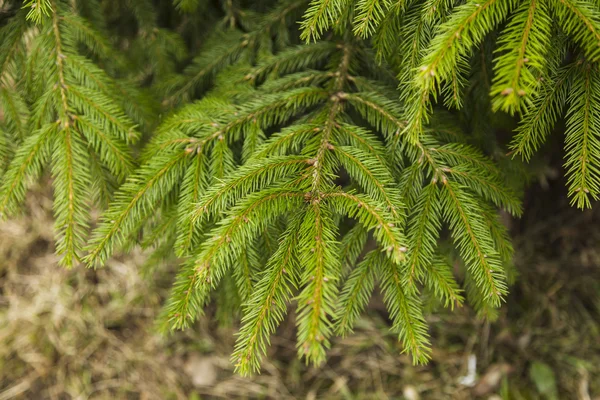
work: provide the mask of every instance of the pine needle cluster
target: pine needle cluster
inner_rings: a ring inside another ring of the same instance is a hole
[[[566,120],[565,167],[572,202],[584,208],[600,195],[598,102],[600,90],[598,67],[600,25],[598,5],[579,0],[485,1],[298,0],[225,2],[219,7],[197,0],[153,1],[87,1],[33,0],[0,3],[7,11],[0,32],[0,214],[7,217],[17,212],[30,182],[49,171],[54,192],[57,247],[63,265],[101,266],[116,252],[137,245],[153,250],[151,262],[175,256],[182,261],[159,325],[165,331],[190,327],[213,299],[221,317],[234,313],[241,321],[232,361],[241,374],[258,372],[272,335],[290,310],[296,314],[298,355],[317,365],[324,361],[333,336],[350,334],[377,287],[386,304],[395,334],[415,363],[427,362],[432,357],[424,306],[433,303],[452,308],[467,301],[484,316],[492,319],[507,293],[512,276],[510,239],[498,210],[520,217],[519,185],[492,129],[498,115],[519,121],[509,150],[529,161],[561,119]],[[90,217],[92,208],[102,210],[99,222]]]

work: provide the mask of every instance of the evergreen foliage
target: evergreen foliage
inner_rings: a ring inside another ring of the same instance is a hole
[[[0,214],[13,214],[25,196],[27,180],[39,176],[46,164],[50,164],[55,195],[54,207],[56,219],[57,251],[62,257],[61,262],[69,267],[79,260],[89,222],[89,207],[110,195],[109,185],[114,185],[132,171],[134,162],[127,144],[135,142],[139,137],[132,119],[123,111],[117,98],[117,86],[110,77],[80,51],[81,46],[90,57],[109,58],[111,51],[105,39],[67,5],[59,2],[45,1],[29,4],[31,11],[26,15],[18,10],[12,20],[2,28],[3,46],[7,49],[3,56],[3,110],[7,110],[7,127],[13,134],[14,140],[20,142],[2,180],[0,191]],[[18,34],[25,31],[26,17],[40,23],[31,36]],[[32,99],[28,108],[27,96]],[[49,16],[42,21],[44,14]]]
[[[600,196],[599,143],[600,77],[598,72],[600,13],[597,4],[583,0],[480,1],[298,0],[211,3],[194,0],[156,1],[32,1],[0,1],[2,27],[0,33],[0,215],[15,215],[32,180],[50,172],[53,189],[58,253],[67,268],[80,262],[99,267],[116,252],[138,244],[154,251],[152,262],[177,255],[182,262],[159,325],[164,330],[189,328],[214,298],[220,320],[240,316],[241,324],[232,360],[241,374],[257,373],[272,336],[290,308],[295,308],[298,355],[315,364],[323,362],[332,337],[350,333],[376,288],[383,296],[395,334],[415,363],[428,362],[431,351],[424,308],[431,303],[453,308],[467,301],[485,317],[493,318],[512,281],[512,246],[498,210],[520,217],[519,180],[493,125],[517,126],[509,150],[529,162],[559,121],[565,119],[565,170],[571,202],[582,209]],[[103,210],[99,222],[90,217],[91,208]]]

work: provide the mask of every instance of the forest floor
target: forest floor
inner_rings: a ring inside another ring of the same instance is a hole
[[[262,374],[247,379],[235,375],[229,359],[235,339],[235,326],[218,326],[211,312],[192,329],[165,338],[155,334],[153,322],[170,284],[175,264],[151,269],[143,268],[147,257],[140,251],[113,259],[106,268],[91,270],[80,267],[69,271],[59,267],[54,254],[50,196],[39,192],[29,200],[24,216],[0,225],[0,400],[13,399],[334,399],[561,399],[600,400],[600,206],[595,211],[579,212],[559,203],[546,207],[526,207],[540,211],[526,213],[524,220],[513,222],[518,278],[496,322],[478,321],[468,306],[452,311],[436,310],[428,317],[434,349],[432,362],[425,366],[412,366],[409,358],[401,354],[395,336],[388,333],[388,322],[376,298],[353,335],[334,341],[326,364],[318,368],[308,367],[296,359],[293,319],[286,320],[272,343]]]

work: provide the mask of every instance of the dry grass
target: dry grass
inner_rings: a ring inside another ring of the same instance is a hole
[[[426,366],[412,366],[407,357],[401,356],[395,338],[387,333],[388,321],[376,300],[354,335],[334,342],[327,364],[317,369],[307,367],[295,358],[293,320],[286,321],[272,344],[271,355],[260,376],[247,379],[233,375],[229,357],[234,341],[234,328],[218,326],[207,318],[194,329],[164,339],[154,334],[153,321],[169,285],[170,267],[159,268],[152,279],[144,279],[138,270],[145,256],[138,252],[111,261],[108,267],[95,271],[78,268],[69,272],[57,266],[52,246],[52,224],[49,199],[40,192],[29,201],[27,215],[0,225],[0,399],[179,399],[188,398],[317,399],[474,399],[553,399],[551,392],[542,397],[535,383],[556,381],[558,399],[600,400],[600,244],[599,213],[564,212],[557,217],[532,216],[545,223],[523,221],[518,243],[518,268],[523,272],[496,324],[477,321],[466,307],[453,313],[437,312],[430,318],[435,349],[432,362]],[[468,373],[468,358],[476,359],[478,376],[471,387],[460,382]],[[549,367],[551,374],[539,377],[540,365]],[[531,378],[532,367],[538,374],[536,379]]]

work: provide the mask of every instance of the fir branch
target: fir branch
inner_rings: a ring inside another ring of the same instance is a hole
[[[511,1],[488,0],[480,4],[474,1],[470,1],[458,7],[449,20],[440,27],[440,31],[432,42],[422,63],[420,74],[420,80],[425,88],[432,88],[433,84],[447,78],[453,70],[459,57],[464,56],[470,47],[480,42],[484,35],[496,25],[502,21],[515,4]]]
[[[245,78],[253,81],[263,79],[269,74],[276,76],[292,73],[297,71],[316,66],[331,55],[336,49],[335,42],[322,41],[305,45],[300,45],[286,50],[269,59],[265,60]]]
[[[352,272],[341,290],[338,308],[335,317],[336,332],[341,335],[344,335],[351,331],[356,321],[367,305],[374,287],[375,272],[380,261],[381,252],[375,250],[369,252]]]
[[[423,56],[432,36],[434,25],[422,17],[420,5],[417,3],[408,8],[403,18],[404,23],[397,35],[402,38],[397,45],[400,56],[399,65],[397,69],[399,71],[398,76],[401,100],[406,100],[414,90],[414,77],[415,71],[420,65]]]
[[[492,176],[496,179],[501,179],[502,174],[496,165],[478,149],[472,146],[461,143],[450,143],[440,146],[428,146],[425,150],[427,154],[427,160],[435,164],[446,164],[452,166],[464,164],[474,168],[483,173]]]
[[[320,129],[317,125],[311,124],[297,124],[291,127],[286,127],[279,132],[272,135],[254,154],[250,161],[257,160],[269,156],[280,156],[289,153],[295,153],[299,152],[306,140],[313,136],[316,131],[317,133]]]
[[[430,106],[430,95],[435,96],[443,81],[452,77],[458,66],[460,59],[466,57],[473,46],[479,44],[485,35],[496,26],[501,23],[514,6],[515,1],[487,0],[480,4],[477,0],[472,0],[457,7],[448,21],[440,26],[439,31],[431,42],[421,63],[415,85],[416,89],[411,98],[412,104],[406,113],[408,121],[407,128],[410,137],[414,140],[423,132],[423,124],[429,122]]]
[[[507,290],[498,252],[495,248],[493,240],[482,217],[483,213],[471,196],[457,185],[447,180],[443,182],[442,200],[444,205],[443,217],[449,223],[453,234],[453,238],[461,254],[478,289],[483,295],[482,302],[497,308]]]
[[[516,14],[506,28],[499,40],[500,47],[498,51],[501,55],[497,57],[494,69],[495,74],[491,94],[494,98],[492,105],[495,110],[502,110],[511,113],[527,110],[537,94],[538,78],[546,69],[546,55],[551,33],[551,20],[545,0],[533,0],[527,3],[523,3],[515,12]]]
[[[0,44],[0,78],[3,78],[8,69],[9,65],[14,62],[15,58],[19,53],[20,47],[22,44],[22,36],[27,26],[23,12],[19,12],[0,29],[0,38],[2,41]]]
[[[464,165],[451,168],[442,168],[450,176],[465,187],[469,187],[484,199],[493,203],[498,207],[506,210],[516,216],[520,216],[522,212],[520,201],[510,189],[505,187],[506,183],[501,180],[498,175],[492,175],[481,173],[482,171]]]
[[[434,22],[437,20],[444,20],[452,7],[457,3],[455,0],[426,0],[422,7],[423,19],[430,23]]]
[[[379,278],[381,287],[384,294],[384,300],[393,322],[392,331],[398,334],[400,340],[404,347],[404,352],[410,353],[412,357],[413,363],[426,363],[430,358],[431,349],[427,331],[427,326],[422,313],[422,307],[418,298],[409,294],[402,284],[401,276],[398,265],[385,258],[381,257],[379,264]]]
[[[88,247],[89,253],[84,260],[88,265],[99,264],[104,264],[113,251],[116,245],[123,242],[126,236],[135,230],[138,221],[148,214],[163,194],[169,192],[175,183],[182,175],[182,167],[187,163],[188,153],[184,151],[177,151],[155,157],[149,164],[142,166],[140,170],[130,177],[120,190],[115,195],[115,199],[109,208],[103,215],[101,223],[95,230]]]
[[[252,102],[244,107],[239,117],[229,122],[222,130],[218,130],[214,135],[217,137],[222,134],[227,134],[233,138],[244,128],[246,124],[255,123],[259,128],[264,129],[270,126],[285,122],[297,114],[312,106],[320,103],[327,98],[328,92],[320,88],[306,87],[275,94],[264,94],[261,99]]]
[[[204,242],[197,256],[193,257],[193,264],[181,271],[174,287],[162,318],[165,324],[172,329],[181,329],[187,327],[197,316],[201,310],[202,305],[207,301],[211,289],[215,287],[240,254],[240,253],[256,236],[260,232],[279,215],[299,208],[304,196],[304,192],[291,190],[288,188],[278,188],[264,191],[248,197],[245,201],[234,208],[228,217],[221,221],[216,231],[208,240]]]
[[[507,226],[502,222],[500,213],[497,210],[490,206],[484,207],[484,211],[483,215],[486,221],[486,223],[494,241],[495,246],[500,256],[507,271],[507,279],[509,284],[512,284],[508,273],[513,260],[514,251]]]
[[[534,153],[538,150],[545,141],[558,119],[567,101],[569,86],[569,68],[564,68],[559,71],[558,75],[547,78],[539,92],[539,95],[534,100],[532,105],[524,115],[513,139],[510,146],[515,155],[520,155],[524,160],[529,161]]]
[[[199,231],[189,216],[192,212],[202,193],[209,185],[207,160],[202,153],[193,155],[193,160],[190,167],[187,171],[182,182],[182,188],[179,195],[177,227],[177,238],[175,244],[175,250],[177,255],[182,256],[186,254],[198,243]]]
[[[298,245],[301,250],[299,260],[304,269],[299,282],[305,287],[298,296],[297,324],[298,328],[298,354],[305,357],[308,362],[318,365],[325,360],[325,349],[330,347],[329,337],[332,333],[332,323],[330,319],[334,313],[333,306],[336,302],[337,294],[337,282],[340,271],[340,264],[337,255],[338,244],[335,240],[337,230],[329,211],[315,198],[307,209],[304,219],[299,231]]]
[[[49,17],[51,12],[53,12],[53,6],[51,0],[28,0],[24,3],[23,8],[30,8],[27,14],[27,20],[33,20],[36,24],[40,24],[43,21],[44,17]]]
[[[312,161],[313,170],[312,175],[312,192],[317,193],[322,192],[323,188],[329,185],[331,181],[328,172],[324,167],[326,159],[329,157],[329,151],[332,150],[332,146],[330,142],[336,123],[336,119],[342,108],[338,97],[336,97],[330,106],[324,123],[325,127],[321,130],[320,138],[316,147],[315,157]]]
[[[86,116],[76,116],[74,120],[77,130],[83,134],[89,145],[98,153],[101,160],[115,177],[122,179],[131,174],[134,168],[134,162],[125,144],[116,140],[112,137],[101,130]]]
[[[261,358],[265,353],[270,341],[269,339],[283,319],[287,309],[287,303],[291,298],[296,287],[300,270],[297,258],[298,232],[303,215],[301,214],[293,220],[288,228],[282,235],[279,246],[276,252],[270,259],[266,269],[245,306],[245,311],[232,359],[236,366],[236,370],[244,375],[259,371]]]
[[[210,50],[204,52],[194,59],[193,63],[185,70],[182,77],[177,77],[162,84],[163,90],[167,95],[162,104],[172,107],[192,98],[197,90],[204,88],[209,80],[215,77],[218,72],[238,61],[245,52],[252,54],[265,37],[270,38],[277,26],[286,22],[299,9],[304,7],[308,0],[285,0],[263,19],[253,31],[243,35],[230,31],[226,35],[217,34],[209,45]]]
[[[393,53],[396,49],[398,45],[397,39],[400,35],[402,24],[402,19],[398,17],[404,10],[406,2],[401,0],[394,3],[379,24],[376,31],[373,36],[373,45],[375,49],[377,62],[380,62],[387,58],[395,56]]]
[[[458,62],[458,67],[453,72],[447,82],[443,82],[441,92],[444,98],[444,105],[449,109],[461,109],[463,105],[463,91],[467,84],[467,78],[463,72],[463,71],[467,70],[468,65],[465,60],[461,58]]]
[[[368,232],[362,224],[356,223],[342,238],[340,244],[340,258],[342,262],[342,277],[345,277],[350,270],[353,269],[362,254],[368,239]]]
[[[353,31],[355,35],[364,38],[370,37],[374,33],[386,14],[388,10],[392,5],[392,0],[359,0],[355,6],[354,26]]]
[[[567,117],[567,127],[565,141],[566,158],[565,166],[571,203],[581,209],[591,207],[590,198],[597,200],[600,193],[600,166],[597,161],[600,155],[600,132],[596,120],[600,107],[598,92],[600,85],[600,77],[595,67],[585,63],[578,73],[574,75],[569,98],[570,105]]]
[[[65,31],[65,35],[71,40],[84,44],[92,53],[106,59],[110,58],[114,61],[119,64],[122,62],[118,54],[114,52],[106,39],[98,32],[84,19],[73,13],[64,13],[60,15],[61,25]]]
[[[312,0],[304,15],[300,26],[301,30],[300,38],[306,42],[315,41],[320,38],[320,36],[336,22],[344,12],[344,9],[352,4],[347,0]]]
[[[600,56],[600,49],[598,45],[600,42],[600,12],[598,9],[598,5],[584,0],[558,0],[555,9],[555,14],[562,29],[577,43],[583,48],[590,61],[597,61]]]
[[[354,125],[342,123],[335,131],[333,139],[335,143],[341,144],[347,146],[351,146],[364,152],[375,159],[376,159],[380,166],[385,166],[391,170],[393,170],[394,166],[388,159],[383,156],[386,152],[385,148],[372,132]]]
[[[423,189],[416,202],[410,217],[407,230],[408,244],[407,261],[403,275],[403,281],[407,290],[416,291],[416,283],[424,281],[428,271],[428,267],[432,264],[441,226],[441,205],[439,190],[435,184],[431,184]]]
[[[63,125],[68,124],[69,108],[67,102],[67,85],[64,74],[64,60],[65,56],[63,52],[62,38],[60,30],[58,10],[56,10],[56,4],[51,0],[52,18],[52,30],[55,48],[55,55],[56,71],[59,88],[62,109],[59,113]]]
[[[412,207],[416,202],[421,192],[424,176],[423,172],[422,159],[421,162],[417,162],[402,170],[399,180],[400,193],[401,197],[405,203],[407,209],[412,209]]]
[[[10,130],[14,132],[19,139],[25,137],[27,133],[29,114],[29,110],[24,98],[20,94],[18,90],[14,87],[4,87],[0,86],[0,105],[2,108],[4,122]]]
[[[261,88],[265,91],[274,92],[283,91],[306,86],[320,86],[329,79],[335,77],[335,73],[323,71],[316,71],[308,70],[310,71],[299,72],[287,75],[278,79],[265,81]]]
[[[427,268],[427,272],[425,275],[425,284],[428,289],[433,292],[435,296],[443,301],[445,307],[449,307],[453,310],[455,306],[460,306],[464,303],[464,298],[462,295],[462,291],[459,287],[452,273],[451,267],[447,262],[437,255],[436,255]]]
[[[85,241],[85,231],[89,215],[88,205],[85,200],[89,197],[88,190],[91,184],[87,154],[83,143],[71,125],[65,124],[61,130],[53,152],[52,158],[55,194],[54,208],[56,220],[55,224],[59,234],[57,242],[57,253],[62,256],[61,263],[67,267],[72,267],[74,262],[79,260],[79,252],[82,248]]]
[[[285,156],[266,159],[247,164],[241,168],[231,177],[210,189],[201,199],[197,204],[194,211],[191,216],[193,221],[197,221],[201,219],[207,219],[228,209],[238,201],[241,197],[245,197],[248,193],[257,191],[273,183],[281,180],[286,177],[296,173],[309,164],[309,160],[304,156]]]
[[[261,270],[256,266],[262,267],[261,261],[256,253],[255,243],[253,243],[243,250],[239,258],[240,262],[240,268],[234,268],[232,273],[235,279],[236,286],[241,302],[244,303],[248,300],[252,293],[255,282],[253,276]]]
[[[378,130],[385,134],[388,139],[394,134],[400,131],[405,125],[400,118],[402,111],[397,107],[397,102],[387,99],[382,96],[375,93],[354,93],[350,94],[345,94],[341,97],[346,100],[351,104]]]
[[[35,132],[25,140],[23,144],[19,146],[14,157],[2,179],[2,183],[0,191],[0,217],[5,218],[9,215],[16,213],[18,205],[24,200],[26,190],[25,183],[31,179],[36,178],[41,174],[43,166],[50,157],[52,143],[51,139],[58,133],[58,123],[50,123]]]
[[[24,51],[23,44],[24,46],[23,36],[27,27],[25,16],[23,11],[19,11],[15,16],[6,23],[0,30],[0,107],[3,111],[2,120],[7,129],[15,133],[16,138],[21,139],[26,136],[29,111],[27,104],[24,97],[19,89],[18,84],[21,79],[20,66],[18,60],[20,53]]]
[[[396,204],[401,204],[399,193],[393,189],[394,180],[389,171],[384,165],[379,164],[377,159],[370,157],[370,155],[352,147],[339,146],[335,146],[334,151],[341,163],[354,181],[358,183],[369,196],[385,204],[395,221],[401,222],[401,215]]]
[[[214,141],[211,149],[209,163],[212,177],[214,181],[221,181],[228,173],[232,172],[235,167],[235,162],[233,153],[223,138],[219,138],[219,140]]]
[[[346,214],[352,218],[356,218],[367,230],[373,230],[376,240],[380,243],[381,247],[395,262],[399,263],[404,260],[407,249],[404,244],[404,239],[393,217],[385,211],[385,207],[365,196],[346,192],[337,191],[324,194],[324,198],[329,200],[329,202],[338,214]]]
[[[175,77],[170,80],[163,83],[164,88],[163,90],[167,95],[162,102],[163,105],[173,107],[184,102],[192,99],[196,91],[205,87],[208,81],[213,78],[217,72],[234,63],[238,60],[247,44],[249,42],[240,40],[239,35],[230,35],[228,36],[221,36],[214,39],[215,44],[211,46],[211,52],[202,53],[201,55],[193,60],[193,64],[187,67],[184,73],[183,77]]]
[[[115,105],[111,99],[98,92],[82,87],[69,86],[69,93],[65,92],[65,99],[64,103],[66,107],[67,100],[73,103],[73,107],[82,110],[82,113],[90,117],[94,122],[102,127],[109,133],[115,137],[128,143],[135,143],[139,138],[139,134],[135,129],[133,124],[124,115],[119,107]]]

